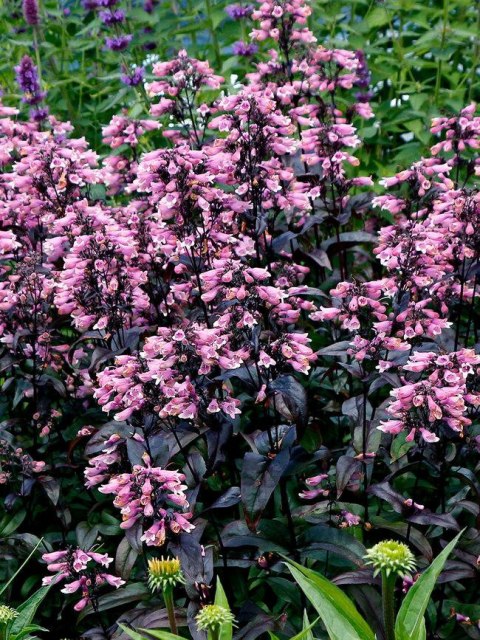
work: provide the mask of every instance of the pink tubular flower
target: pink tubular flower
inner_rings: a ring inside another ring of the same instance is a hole
[[[328,479],[328,474],[321,474],[316,476],[309,478],[305,480],[305,484],[310,487],[315,487],[314,489],[308,490],[304,490],[299,493],[299,497],[304,499],[311,500],[315,499],[319,497],[328,497],[330,490],[322,486],[323,482]]]
[[[65,586],[61,589],[62,593],[69,595],[81,591],[81,599],[75,604],[74,609],[80,612],[87,604],[97,601],[99,590],[105,584],[118,588],[126,582],[120,578],[103,571],[102,567],[107,567],[113,562],[113,558],[109,557],[105,554],[100,554],[94,551],[85,551],[79,548],[75,549],[70,548],[66,550],[43,554],[42,558],[48,563],[48,570],[57,574],[43,578],[43,585],[55,584],[62,581],[66,581]]]
[[[461,435],[465,426],[471,424],[471,420],[465,415],[468,405],[480,406],[480,394],[468,392],[468,377],[475,373],[480,363],[480,356],[470,349],[463,349],[456,352],[440,355],[434,352],[414,352],[404,367],[404,371],[409,371],[422,375],[418,381],[412,383],[403,378],[404,386],[391,390],[392,400],[386,410],[392,418],[381,422],[378,428],[387,433],[395,435],[404,430],[408,431],[407,440],[412,441],[417,433],[427,444],[439,441],[438,430],[446,428]]]
[[[118,475],[112,475],[108,483],[99,487],[101,493],[115,495],[114,506],[120,509],[123,521],[121,527],[126,530],[131,527],[137,522],[141,522],[145,528],[142,539],[149,546],[161,546],[165,543],[168,531],[174,534],[193,531],[194,527],[188,520],[193,516],[187,512],[189,506],[184,492],[187,487],[182,482],[185,478],[184,474],[151,466],[149,456],[143,455],[145,466],[135,465],[131,473],[125,473]],[[153,523],[146,529],[146,523]]]

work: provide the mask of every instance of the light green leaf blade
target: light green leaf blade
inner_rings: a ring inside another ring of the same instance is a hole
[[[179,636],[166,631],[161,630],[141,629],[140,628],[140,632],[148,634],[148,636],[143,635],[137,631],[126,627],[123,623],[118,623],[120,628],[133,640],[151,640],[151,638],[157,638],[161,640],[185,640]]]
[[[25,560],[13,576],[8,580],[6,584],[0,587],[0,597],[10,585],[16,577],[26,565],[32,557],[41,543],[43,542],[43,538],[39,540],[39,541]]]
[[[216,586],[215,597],[214,603],[230,611],[230,607],[224,590],[220,580],[217,576]],[[233,632],[233,624],[230,622],[221,625],[218,636],[218,640],[232,640]]]
[[[395,627],[396,640],[422,640],[425,636],[425,626],[424,615],[432,592],[437,582],[439,576],[450,554],[463,533],[463,530],[449,543],[409,590],[401,606],[397,616]]]
[[[157,630],[143,629],[142,627],[141,631],[145,633],[154,638],[158,638],[160,640],[185,640],[185,639],[173,633],[161,630]],[[149,640],[149,638],[145,638],[144,640]]]
[[[358,612],[354,604],[343,591],[319,574],[289,560],[288,567],[296,581],[318,613],[326,628],[331,640],[375,640],[375,636],[371,628]]]
[[[309,623],[308,617],[306,611],[304,611],[303,622],[303,627],[302,631],[295,635],[289,640],[315,640],[312,632],[313,627],[320,621],[320,617],[316,618],[313,623]]]
[[[118,623],[118,625],[122,630],[125,633],[133,640],[147,640],[146,638],[139,633],[127,627],[123,624],[122,623]]]
[[[12,625],[11,633],[18,633],[28,626],[32,623],[37,610],[47,594],[50,588],[50,585],[40,588],[25,601],[16,608],[19,614],[15,619]]]

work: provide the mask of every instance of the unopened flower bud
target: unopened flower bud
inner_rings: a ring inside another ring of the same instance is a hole
[[[366,564],[373,565],[375,576],[382,571],[385,571],[388,577],[391,573],[404,577],[415,569],[415,558],[407,545],[391,540],[386,540],[377,544],[366,552]]]
[[[227,609],[221,606],[214,604],[210,604],[202,608],[195,619],[199,630],[210,631],[216,631],[222,624],[229,623],[233,623],[235,619],[232,613]]]
[[[148,585],[152,591],[165,590],[168,586],[172,587],[180,583],[186,583],[182,573],[179,558],[170,558],[164,559],[162,555],[161,559],[155,558],[148,560]]]
[[[6,625],[12,621],[18,616],[18,612],[14,609],[4,604],[0,604],[0,625]]]

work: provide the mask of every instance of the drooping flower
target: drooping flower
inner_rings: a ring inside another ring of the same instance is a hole
[[[181,483],[186,478],[183,474],[173,471],[151,466],[149,456],[145,453],[143,457],[146,466],[134,465],[132,473],[125,473],[111,476],[109,482],[98,488],[101,493],[115,495],[114,505],[121,510],[122,518],[121,528],[127,529],[133,526],[136,522],[140,522],[145,529],[141,539],[149,546],[163,546],[169,534],[177,535],[183,531],[190,532],[196,527],[188,521],[193,515],[187,511],[189,505],[184,492],[187,487]]]

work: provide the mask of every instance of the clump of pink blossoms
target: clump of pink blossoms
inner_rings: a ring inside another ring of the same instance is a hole
[[[118,588],[126,583],[122,579],[106,572],[113,559],[106,554],[101,554],[91,550],[86,552],[80,548],[74,549],[70,548],[65,550],[43,554],[42,559],[48,563],[48,570],[56,574],[43,578],[43,586],[54,584],[65,581],[65,585],[61,591],[65,594],[71,594],[81,591],[81,598],[74,606],[75,611],[81,611],[90,603],[96,603],[98,597],[99,589],[105,585],[112,586]]]
[[[149,456],[144,453],[143,460],[145,466],[139,465],[134,465],[131,473],[125,473],[112,476],[107,483],[98,488],[101,493],[115,495],[114,506],[120,509],[122,516],[121,528],[128,529],[138,522],[143,525],[144,531],[141,539],[149,546],[161,546],[165,543],[168,532],[175,534],[192,531],[195,526],[188,521],[193,515],[187,511],[189,506],[184,492],[188,487],[182,483],[185,479],[184,475],[178,472],[151,466]],[[150,523],[147,529],[145,523]]]
[[[480,372],[480,356],[471,349],[463,349],[459,351],[447,354],[440,354],[432,352],[414,352],[403,368],[405,372],[420,373],[422,377],[417,381],[402,378],[403,386],[392,390],[391,395],[394,399],[386,409],[392,418],[380,423],[379,429],[389,434],[397,434],[404,430],[408,432],[407,441],[412,441],[418,433],[427,442],[438,442],[440,430],[444,424],[452,431],[462,435],[464,427],[471,424],[471,421],[465,414],[469,406],[476,407],[480,406],[480,394],[468,390],[468,378],[474,375],[478,376]]]

